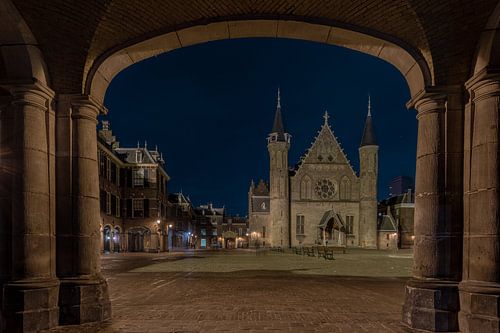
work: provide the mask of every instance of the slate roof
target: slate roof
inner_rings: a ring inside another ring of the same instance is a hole
[[[381,223],[379,227],[379,231],[387,231],[396,232],[397,230],[395,223],[392,217],[388,215],[384,215]]]
[[[276,133],[277,135],[277,141],[280,141],[285,142],[286,140],[285,135],[285,131],[283,123],[282,115],[281,110],[280,95],[280,91],[278,88],[278,93],[277,106],[275,114],[275,116],[271,133],[272,134]]]

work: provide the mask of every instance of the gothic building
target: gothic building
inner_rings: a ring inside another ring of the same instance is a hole
[[[288,153],[291,143],[291,135],[285,131],[282,119],[280,95],[278,90],[277,107],[272,130],[268,137],[268,149],[270,160],[269,184],[261,180],[257,186],[252,181],[248,195],[250,234],[252,244],[287,247],[292,246],[321,244],[329,246],[356,246],[370,248],[377,248],[377,201],[378,147],[373,129],[370,100],[364,131],[359,149],[360,167],[359,175],[354,171],[328,123],[329,115],[325,112],[324,121],[312,145],[300,159],[295,168],[288,168]]]

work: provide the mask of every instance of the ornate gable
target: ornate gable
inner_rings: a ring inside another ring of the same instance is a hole
[[[355,174],[350,163],[341,147],[328,123],[328,119],[329,117],[326,111],[324,117],[324,122],[315,139],[311,146],[301,158],[298,165],[298,170],[300,170],[301,166],[305,164],[340,164],[349,166],[353,173]]]

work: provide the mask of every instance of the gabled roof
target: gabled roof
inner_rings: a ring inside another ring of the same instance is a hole
[[[392,216],[388,215],[383,215],[382,221],[379,227],[379,231],[385,231],[396,232],[397,230],[397,228]]]
[[[268,186],[264,180],[262,179],[260,179],[259,184],[253,189],[253,193],[252,194],[256,196],[269,196],[269,190]]]
[[[329,117],[328,112],[325,112],[324,116],[324,122],[317,134],[314,141],[306,152],[299,160],[296,166],[296,172],[305,164],[318,164],[325,163],[344,164],[349,166],[354,175],[356,175],[351,165],[333,132],[328,121]]]

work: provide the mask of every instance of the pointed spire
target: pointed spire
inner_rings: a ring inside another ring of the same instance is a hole
[[[369,94],[368,99],[368,110],[363,133],[362,140],[360,146],[377,145],[377,142],[373,125],[371,111],[371,99]]]
[[[145,140],[144,148],[147,148],[147,140]]]
[[[368,98],[368,115],[366,116],[371,117],[371,97],[369,93]]]
[[[278,90],[277,103],[277,108],[280,108],[281,110],[281,100],[280,93],[280,89],[278,86]]]
[[[271,133],[272,134],[277,134],[277,141],[285,141],[285,133],[282,119],[281,108],[281,101],[280,90],[278,87],[277,106],[274,120],[273,127]]]
[[[137,144],[137,148],[140,148],[140,142],[138,140]]]

